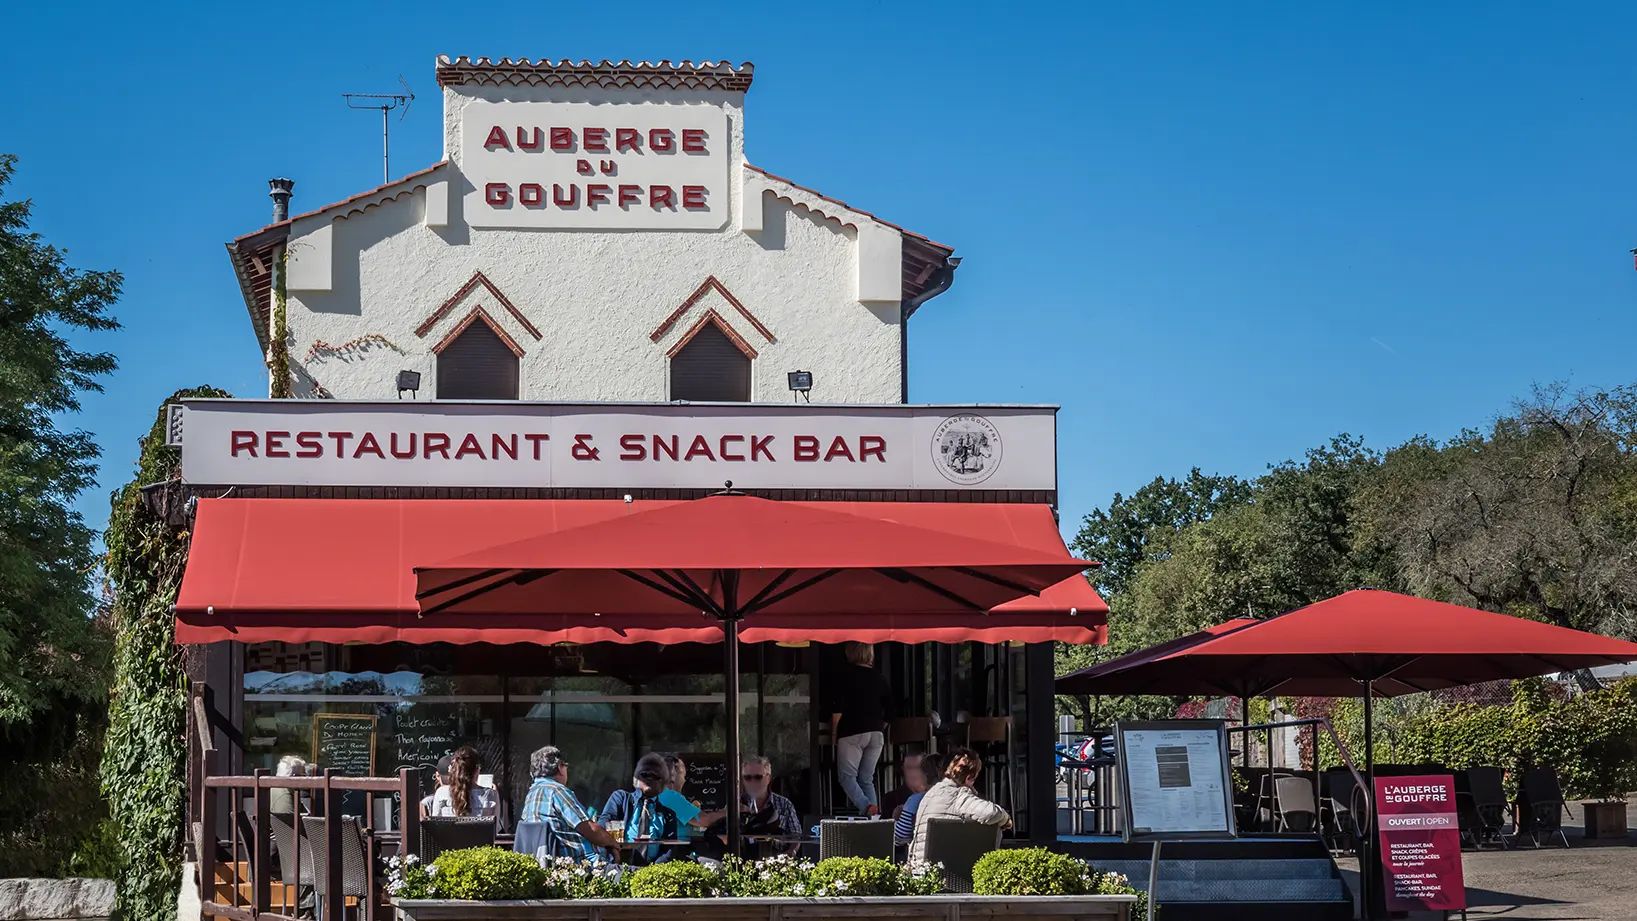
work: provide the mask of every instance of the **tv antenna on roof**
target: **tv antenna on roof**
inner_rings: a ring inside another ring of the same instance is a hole
[[[346,93],[342,94],[349,108],[367,110],[379,110],[382,118],[383,134],[383,186],[391,181],[389,155],[389,128],[388,113],[401,106],[400,121],[406,116],[409,107],[415,97],[400,73],[399,81],[405,92],[401,94],[372,94]]]

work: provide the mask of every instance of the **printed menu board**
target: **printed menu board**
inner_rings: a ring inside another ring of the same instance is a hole
[[[1464,910],[1467,906],[1453,776],[1445,775],[1421,776],[1383,777],[1375,778],[1375,803],[1386,909],[1395,912]]]
[[[1123,833],[1126,840],[1149,838],[1233,837],[1233,815],[1224,722],[1209,720],[1174,720],[1122,723],[1115,725],[1117,759],[1126,814]]]

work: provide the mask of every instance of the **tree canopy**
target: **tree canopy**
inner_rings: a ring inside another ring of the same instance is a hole
[[[81,394],[102,389],[99,381],[116,367],[112,355],[78,350],[68,340],[70,333],[116,329],[110,310],[120,291],[121,275],[111,271],[84,271],[68,266],[65,254],[30,231],[31,202],[7,200],[4,195],[15,169],[16,157],[0,154],[0,663],[0,765],[10,777],[43,777],[54,787],[66,781],[46,767],[73,750],[96,752],[84,733],[97,730],[106,701],[107,633],[93,617],[98,607],[91,577],[95,566],[94,533],[70,504],[94,479],[98,448],[88,432],[61,426],[63,417],[78,411]],[[70,822],[39,829],[42,815],[51,826],[53,804],[62,798],[26,782],[7,783],[0,800],[0,874],[49,872],[82,830]],[[56,767],[56,771],[84,772],[85,764]]]

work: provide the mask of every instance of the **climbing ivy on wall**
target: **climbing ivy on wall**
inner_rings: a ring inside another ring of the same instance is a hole
[[[142,502],[141,486],[168,481],[179,474],[179,452],[166,446],[163,403],[158,420],[142,440],[134,478],[113,494],[104,565],[117,635],[109,720],[101,769],[101,783],[119,838],[118,900],[124,921],[171,921],[174,917],[183,856],[186,783],[185,715],[187,690],[181,650],[174,643],[173,605],[185,563],[190,533],[169,525]],[[175,392],[165,405],[186,397],[230,397],[217,388],[202,387]]]
[[[270,351],[269,362],[271,378],[269,396],[273,398],[288,398],[292,397],[287,320],[287,300],[286,277],[288,266],[288,251],[284,250],[278,256],[278,265],[273,281],[269,339]]]

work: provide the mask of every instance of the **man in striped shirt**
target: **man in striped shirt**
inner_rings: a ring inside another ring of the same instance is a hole
[[[530,765],[533,782],[527,793],[520,822],[546,822],[556,843],[556,855],[576,858],[582,861],[596,862],[606,859],[606,849],[614,848],[616,841],[606,829],[595,821],[567,785],[568,765],[557,746],[546,746],[531,754]]]

